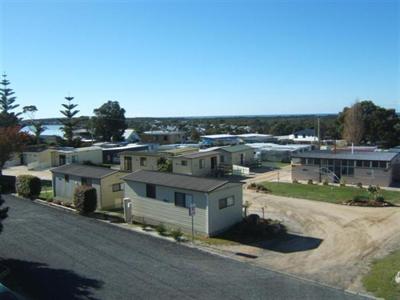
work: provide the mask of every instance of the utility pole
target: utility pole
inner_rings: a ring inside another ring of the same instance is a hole
[[[321,142],[320,127],[320,118],[318,115],[318,144],[320,150]]]

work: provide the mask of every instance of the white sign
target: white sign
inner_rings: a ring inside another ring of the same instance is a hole
[[[195,213],[195,208],[196,208],[195,204],[190,204],[189,209],[188,207],[189,211],[189,216],[194,216],[196,212]]]

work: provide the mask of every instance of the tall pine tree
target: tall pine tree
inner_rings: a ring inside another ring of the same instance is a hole
[[[21,113],[15,113],[14,110],[20,106],[15,103],[16,99],[14,91],[9,87],[10,82],[7,78],[6,74],[1,75],[3,78],[0,83],[1,87],[0,88],[0,127],[6,127],[15,126],[19,125],[20,121],[18,117]]]
[[[76,126],[79,121],[79,120],[73,118],[79,113],[79,110],[75,110],[75,108],[79,105],[77,104],[73,104],[72,101],[75,98],[69,96],[64,98],[67,100],[67,103],[61,105],[63,106],[65,110],[60,110],[60,111],[65,117],[66,118],[60,120],[60,121],[63,125],[64,137],[67,141],[68,145],[72,145],[73,139],[73,131],[76,127]]]

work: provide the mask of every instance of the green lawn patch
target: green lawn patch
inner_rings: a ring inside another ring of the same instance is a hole
[[[41,192],[39,196],[39,198],[44,200],[49,201],[52,199],[53,199],[53,190],[51,186],[42,186]]]
[[[332,203],[341,203],[352,200],[356,196],[364,197],[368,198],[370,196],[366,188],[348,187],[328,186],[313,184],[281,183],[275,182],[265,182],[261,184],[269,189],[271,193],[276,195],[290,197],[307,199]],[[394,204],[400,204],[400,192],[394,191],[389,191],[381,189],[378,194],[383,195],[385,200]]]
[[[400,284],[396,284],[394,278],[398,271],[400,271],[400,250],[387,256],[382,259],[375,261],[372,265],[371,269],[367,275],[363,279],[363,284],[367,291],[373,293],[376,297],[380,297],[389,300],[396,300],[400,299]]]

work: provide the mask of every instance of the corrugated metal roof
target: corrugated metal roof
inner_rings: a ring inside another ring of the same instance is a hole
[[[118,171],[107,168],[98,167],[94,166],[81,165],[77,164],[69,164],[51,169],[51,172],[59,174],[63,174],[82,177],[99,179],[108,176],[117,172],[119,172]]]
[[[123,177],[124,180],[129,181],[138,182],[182,189],[187,190],[202,192],[211,192],[229,183],[229,181],[209,178],[198,177],[187,175],[176,174],[163,172],[151,171],[143,170],[139,170]]]
[[[190,159],[205,157],[218,155],[220,154],[216,151],[200,151],[202,152],[198,152],[186,154],[178,156],[176,157]]]
[[[154,151],[124,151],[119,153],[121,154],[119,155],[123,155],[140,156],[156,156],[154,157],[162,156],[162,153]]]
[[[220,150],[223,150],[232,153],[239,152],[243,151],[252,150],[253,148],[243,144],[241,144],[237,145],[224,147],[221,147]]]
[[[304,153],[293,154],[292,157],[305,158],[309,158],[332,159],[336,159],[359,160],[383,161],[390,161],[400,153],[386,152],[353,152],[355,153],[347,152],[337,152],[335,153],[331,151],[309,151]]]

